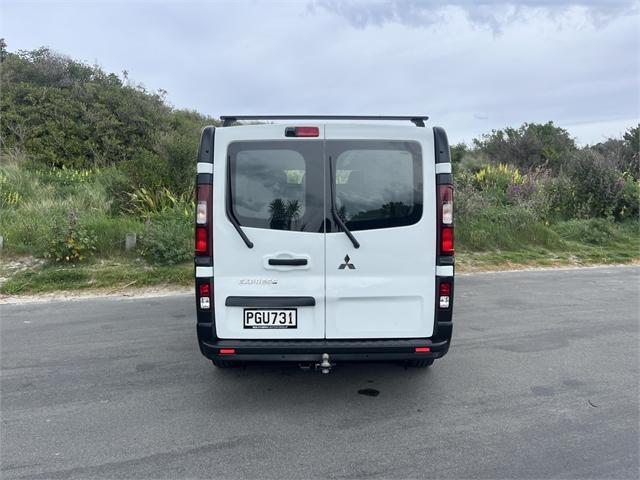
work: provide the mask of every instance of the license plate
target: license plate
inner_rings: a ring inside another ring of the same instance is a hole
[[[248,308],[244,308],[244,328],[249,329],[272,329],[297,328],[297,309],[293,308],[289,309]]]

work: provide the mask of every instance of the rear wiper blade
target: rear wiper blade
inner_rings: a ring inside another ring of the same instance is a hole
[[[331,209],[332,215],[335,221],[349,238],[355,248],[357,249],[360,247],[360,243],[358,241],[354,236],[340,217],[336,209],[335,202],[335,191],[334,193],[335,184],[334,171],[331,158],[329,158],[330,181],[331,183]]]
[[[230,170],[227,166],[227,188],[226,209],[226,213],[228,218],[244,242],[249,249],[253,248],[254,246],[253,242],[251,241],[242,229],[239,223],[235,217],[231,208],[231,185]]]

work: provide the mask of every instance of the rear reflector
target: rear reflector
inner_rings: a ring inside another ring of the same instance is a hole
[[[290,137],[319,137],[319,127],[307,126],[301,126],[299,127],[287,127],[285,130],[285,136]]]
[[[219,354],[235,354],[235,349],[224,349],[224,348],[219,350]]]
[[[415,349],[415,353],[427,353],[431,351],[430,348],[431,347],[416,347]]]

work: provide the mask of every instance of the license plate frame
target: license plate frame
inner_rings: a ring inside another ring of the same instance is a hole
[[[243,309],[243,329],[297,329],[297,308],[278,308],[252,307]]]

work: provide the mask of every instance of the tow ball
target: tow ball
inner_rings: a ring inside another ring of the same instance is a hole
[[[327,353],[323,353],[322,355],[322,359],[321,363],[315,365],[316,370],[320,369],[322,374],[326,374],[330,373],[332,366],[332,365],[329,360],[329,354]]]

